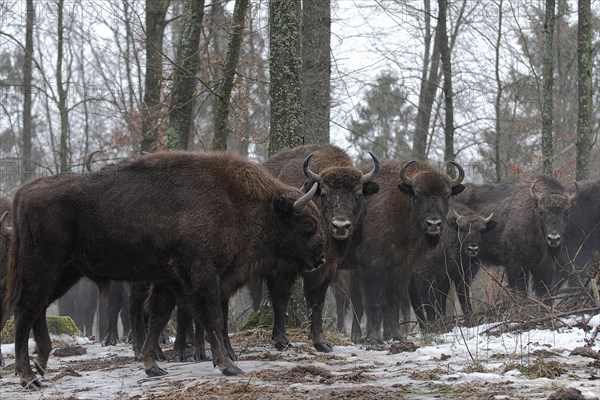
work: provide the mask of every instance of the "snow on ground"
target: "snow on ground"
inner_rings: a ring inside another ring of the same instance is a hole
[[[269,342],[270,334],[267,330],[244,331],[233,336],[234,349],[240,352],[238,365],[247,374],[235,377],[225,377],[208,362],[158,363],[170,373],[166,377],[151,378],[146,376],[141,363],[133,360],[131,348],[129,344],[107,347],[83,338],[54,338],[53,350],[69,345],[80,345],[86,348],[88,354],[68,357],[50,356],[47,374],[42,380],[44,389],[33,391],[22,389],[14,372],[14,345],[1,345],[9,366],[0,370],[0,399],[136,399],[155,398],[174,399],[211,398],[252,399],[308,399],[317,398],[340,399],[436,398],[457,399],[544,399],[559,388],[578,388],[586,398],[600,397],[600,338],[596,339],[593,350],[597,358],[569,354],[576,348],[583,347],[600,321],[600,313],[584,325],[580,323],[584,318],[565,320],[576,326],[551,330],[533,330],[518,334],[508,333],[498,336],[489,336],[483,333],[490,325],[456,329],[443,335],[415,335],[408,339],[420,347],[414,351],[401,351],[406,343],[387,343],[381,346],[353,345],[343,335],[328,333],[336,347],[331,354],[318,353],[308,344],[303,331],[292,331],[290,337],[294,346],[284,352],[277,352]]]

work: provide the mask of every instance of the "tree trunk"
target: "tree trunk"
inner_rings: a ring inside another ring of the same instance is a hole
[[[438,26],[436,36],[440,35],[440,54],[443,68],[444,82],[443,86],[445,105],[445,127],[444,131],[445,141],[445,146],[444,159],[445,163],[453,161],[455,157],[454,150],[454,130],[453,99],[452,78],[451,57],[447,32],[447,0],[439,0],[438,4],[439,10]],[[455,174],[454,168],[450,167],[449,174]]]
[[[302,52],[303,105],[304,109],[304,131],[305,143],[326,144],[330,142],[330,132],[329,128],[330,116],[330,87],[331,65],[330,53],[331,21],[331,9],[330,0],[303,0]]]
[[[542,105],[542,145],[543,173],[547,175],[552,175],[553,171],[553,160],[554,156],[553,149],[553,88],[554,82],[553,78],[554,70],[553,41],[555,12],[555,0],[547,0],[544,24],[543,43],[543,64],[542,68],[543,82]]]
[[[162,53],[166,14],[169,4],[169,0],[146,0],[146,33],[145,44],[146,54],[145,89],[142,107],[142,111],[141,132],[142,136],[141,151],[146,152],[151,152],[155,149],[159,131],[161,87],[162,75]]]
[[[503,88],[500,76],[500,50],[502,35],[503,9],[502,11],[503,1],[500,0],[498,6],[498,32],[496,37],[495,52],[495,69],[496,91],[495,106],[495,138],[494,151],[495,167],[496,181],[500,181],[502,177],[501,142],[502,135],[501,112],[501,104]]]
[[[182,29],[178,47],[171,94],[169,125],[167,131],[167,147],[172,150],[184,150],[188,148],[193,119],[193,106],[197,79],[196,75],[199,70],[200,61],[199,54],[199,46],[204,6],[204,0],[186,0],[184,3]]]
[[[590,170],[591,160],[591,152],[592,104],[592,67],[593,63],[592,52],[592,24],[590,0],[578,0],[578,7],[578,104],[577,143],[576,170],[576,180],[588,179]]]
[[[23,69],[23,123],[22,146],[22,152],[23,160],[22,165],[21,182],[23,183],[35,177],[35,167],[32,161],[32,138],[33,134],[31,120],[32,122],[32,65],[33,43],[33,29],[35,12],[33,0],[27,0],[26,7],[26,34],[25,49]]]
[[[269,156],[283,149],[293,147],[304,143],[303,131],[302,80],[301,29],[300,0],[271,0],[269,4],[270,34],[270,92],[271,106],[269,152]]]
[[[245,18],[245,13],[248,6],[248,0],[236,0],[231,28],[228,48],[220,84],[218,91],[219,98],[218,99],[215,123],[215,129],[212,147],[213,150],[223,150],[227,149],[227,141],[229,133],[228,122],[230,103],[230,99],[233,88],[236,66],[238,65],[243,35],[243,31]]]
[[[441,38],[439,34],[439,29],[436,29],[433,51],[431,53],[431,65],[429,69],[429,77],[424,80],[421,85],[421,91],[419,97],[419,103],[416,121],[416,127],[414,136],[412,153],[414,158],[419,159],[426,159],[426,153],[428,132],[433,104],[439,83],[439,78],[440,46]],[[425,12],[426,22],[430,20],[430,1],[425,1]],[[426,68],[423,71],[423,78],[427,75]],[[424,57],[424,61],[428,60],[428,55]],[[426,49],[429,47],[426,43]]]
[[[58,0],[57,21],[57,54],[56,77],[56,82],[58,97],[58,106],[60,118],[60,142],[59,146],[60,160],[60,172],[66,172],[70,171],[69,153],[68,144],[68,118],[67,99],[68,89],[63,88],[63,80],[62,71],[64,44],[63,35],[64,28],[63,23],[63,12],[64,0]]]

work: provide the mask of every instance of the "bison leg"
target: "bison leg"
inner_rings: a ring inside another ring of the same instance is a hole
[[[195,326],[194,341],[195,353],[194,357],[195,361],[200,361],[209,360],[206,353],[205,341],[205,328],[201,321],[197,319],[194,319],[194,328]]]
[[[122,301],[121,305],[120,316],[123,328],[123,334],[128,340],[130,336],[131,332],[131,320],[129,311],[130,307],[129,300],[129,284],[125,282],[120,282],[122,290]]]
[[[141,353],[141,347],[145,340],[145,335],[146,327],[144,315],[144,309],[143,305],[149,290],[149,285],[145,283],[131,283],[129,298],[129,313],[131,317],[131,338],[132,346],[136,360],[141,361],[139,360]]]
[[[206,329],[210,340],[214,366],[219,368],[224,375],[237,375],[245,373],[236,366],[228,355],[223,342],[224,323],[220,289],[217,278],[207,284],[199,285],[195,288],[194,292],[189,295],[191,309],[195,312],[194,317],[202,321]]]
[[[345,318],[346,310],[348,306],[348,298],[346,294],[337,292],[335,295],[336,306],[337,322],[337,330],[341,333],[345,333]]]
[[[31,368],[29,359],[28,346],[29,333],[35,321],[40,318],[43,318],[43,312],[35,312],[31,310],[24,310],[21,306],[17,306],[14,311],[15,325],[15,371],[21,377],[21,386],[28,388],[39,388],[43,386],[36,377]]]
[[[277,350],[282,351],[291,346],[287,337],[285,325],[286,312],[294,279],[284,279],[284,276],[277,276],[269,275],[266,280],[269,293],[271,298],[273,310],[273,326],[272,339]]]
[[[335,271],[335,265],[331,266],[325,266],[320,270],[310,273],[304,274],[304,292],[308,309],[310,314],[311,325],[311,329],[309,337],[313,340],[313,345],[315,349],[321,352],[333,352],[333,347],[325,338],[323,332],[323,311],[326,293],[332,278]],[[314,276],[325,272],[327,274],[322,277]],[[320,281],[314,286],[316,279]]]
[[[228,332],[228,299],[225,298],[221,292],[221,304],[223,319],[223,330],[222,328],[223,343],[228,356],[233,361],[237,361],[237,356],[234,351],[231,344]]]
[[[37,351],[37,356],[34,362],[36,369],[41,376],[45,375],[45,371],[51,348],[51,341],[50,339],[45,315],[41,315],[43,317],[36,319],[33,325],[33,330]]]
[[[351,301],[352,319],[351,338],[352,342],[357,343],[361,341],[362,337],[361,320],[363,316],[364,311],[363,306],[363,302],[362,293],[358,278],[356,272],[352,271],[350,277],[350,293]]]
[[[167,375],[166,371],[157,365],[156,359],[160,352],[160,347],[158,343],[160,335],[168,322],[172,311],[175,306],[175,297],[170,289],[158,284],[154,284],[146,301],[145,308],[149,315],[148,327],[148,331],[141,351],[144,362],[145,373],[150,376],[158,376]]]
[[[174,354],[174,362],[182,362],[186,360],[185,356],[185,352],[187,343],[187,335],[189,331],[191,325],[190,323],[192,318],[186,306],[183,302],[178,299],[177,304],[177,323],[176,336],[175,341],[173,346]]]

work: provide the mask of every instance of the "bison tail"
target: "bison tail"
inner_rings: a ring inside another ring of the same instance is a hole
[[[3,302],[3,307],[6,309],[10,309],[21,301],[22,291],[20,272],[17,268],[18,265],[19,241],[18,227],[15,225],[13,228],[13,233],[10,239],[10,243],[8,251],[8,261],[6,283],[6,293]]]

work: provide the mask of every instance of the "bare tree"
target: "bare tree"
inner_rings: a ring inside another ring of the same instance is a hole
[[[163,58],[162,54],[166,14],[169,4],[169,0],[146,0],[146,16],[145,14],[146,28],[145,46],[146,52],[146,68],[144,82],[144,96],[142,106],[141,132],[142,136],[141,151],[150,152],[155,149],[158,136],[158,128],[160,116],[161,83],[162,79],[162,62]]]
[[[452,69],[451,56],[447,32],[447,14],[448,4],[447,0],[438,0],[438,24],[435,37],[440,36],[440,55],[442,63],[444,82],[443,87],[445,106],[445,122],[444,131],[445,143],[444,160],[446,164],[449,161],[453,161],[455,157],[454,148],[454,111],[452,81]]]
[[[171,93],[169,124],[167,131],[167,148],[174,150],[187,149],[193,120],[193,104],[197,79],[196,74],[199,68],[199,46],[204,8],[204,0],[184,0],[182,30],[179,40]]]
[[[225,150],[227,147],[227,140],[229,135],[228,122],[231,95],[233,88],[234,79],[236,70],[239,60],[242,42],[245,17],[246,10],[248,6],[248,0],[236,0],[227,53],[219,86],[217,108],[215,123],[215,129],[212,148],[214,150]]]
[[[593,64],[592,51],[592,20],[590,0],[578,0],[578,74],[579,78],[578,83],[578,91],[579,105],[577,129],[576,179],[581,180],[589,178],[591,159],[592,97],[592,68]]]
[[[543,172],[548,175],[551,175],[553,171],[553,160],[554,156],[553,147],[553,91],[554,81],[553,77],[554,71],[553,38],[554,32],[555,4],[555,0],[547,0],[544,21],[543,46],[543,52],[542,57],[543,69],[542,73],[543,77],[542,106],[542,146]]]
[[[271,124],[270,129],[269,156],[283,149],[303,144],[303,115],[302,96],[301,13],[300,0],[271,0],[269,4],[270,40],[270,74]]]
[[[22,165],[23,170],[21,176],[21,181],[25,182],[34,177],[35,172],[35,168],[32,162],[32,88],[33,40],[33,35],[35,12],[33,0],[27,0],[26,7],[26,34],[23,70],[23,116],[22,153],[23,161]]]
[[[329,125],[331,100],[330,101],[331,53],[331,7],[330,0],[303,0],[302,55],[303,62],[302,67],[304,120],[304,134],[306,143],[324,144],[329,143],[330,139]]]

